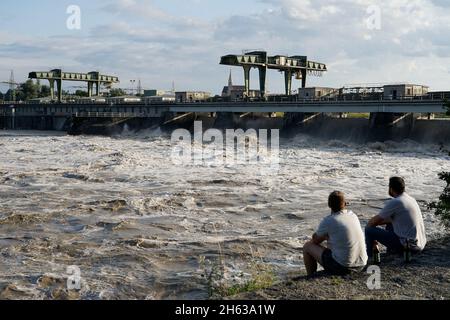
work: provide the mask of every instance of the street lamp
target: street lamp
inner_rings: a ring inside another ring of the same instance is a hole
[[[134,92],[134,87],[136,80],[130,80],[132,90],[131,88],[131,93],[133,96]]]

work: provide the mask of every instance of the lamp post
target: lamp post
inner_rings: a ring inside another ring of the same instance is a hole
[[[130,80],[132,90],[131,88],[131,94],[134,95],[134,87],[136,80]]]
[[[11,107],[11,116],[12,114],[11,120],[11,124],[12,130],[15,130],[15,107],[13,104]]]

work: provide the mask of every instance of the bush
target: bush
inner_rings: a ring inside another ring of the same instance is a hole
[[[430,208],[435,210],[435,215],[440,219],[442,223],[446,228],[450,229],[450,172],[444,172],[439,174],[439,178],[447,183],[447,185],[444,190],[442,195],[440,196],[439,201],[430,204]]]
[[[444,106],[447,110],[446,115],[449,116],[450,116],[450,100],[449,102],[446,98],[444,101]]]

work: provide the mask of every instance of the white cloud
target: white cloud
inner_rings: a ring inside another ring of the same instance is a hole
[[[171,19],[172,17],[163,11],[154,6],[150,0],[143,1],[135,0],[117,0],[105,6],[104,5],[104,9],[112,13],[117,14],[122,14],[126,13],[135,16],[141,16],[147,18],[163,20],[167,19]]]
[[[154,1],[128,0],[114,0],[104,7],[111,16],[110,20],[92,28],[87,36],[66,36],[33,38],[2,33],[0,48],[0,68],[4,78],[12,64],[24,75],[32,69],[56,66],[85,71],[96,68],[106,72],[119,75],[125,84],[130,79],[141,78],[145,86],[169,88],[172,80],[176,81],[178,89],[197,89],[208,90],[218,93],[226,82],[229,69],[218,64],[220,56],[229,53],[239,53],[243,49],[265,49],[272,54],[308,55],[310,59],[329,64],[329,73],[322,79],[311,79],[311,84],[337,86],[352,83],[392,82],[405,81],[429,84],[433,89],[448,90],[450,55],[450,10],[445,10],[446,2],[435,0],[313,0],[262,0],[269,6],[258,14],[225,15],[216,21],[181,15],[174,16],[155,6]],[[366,25],[367,8],[374,4],[380,6],[382,17],[381,30],[369,30]],[[270,91],[283,92],[282,76],[272,72],[269,76]],[[235,72],[235,82],[241,82],[242,75],[240,70]]]

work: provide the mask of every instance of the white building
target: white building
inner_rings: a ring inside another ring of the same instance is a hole
[[[298,94],[299,98],[300,99],[304,100],[313,99],[319,99],[325,97],[333,98],[339,94],[339,90],[335,89],[336,88],[324,87],[310,87],[308,88],[299,88]]]
[[[197,91],[185,91],[183,92],[175,92],[176,102],[184,103],[189,102],[198,102],[205,101],[211,97],[211,95],[209,92]]]
[[[399,99],[413,97],[424,96],[428,94],[429,88],[428,86],[409,84],[398,84],[394,85],[384,85],[384,99]]]

